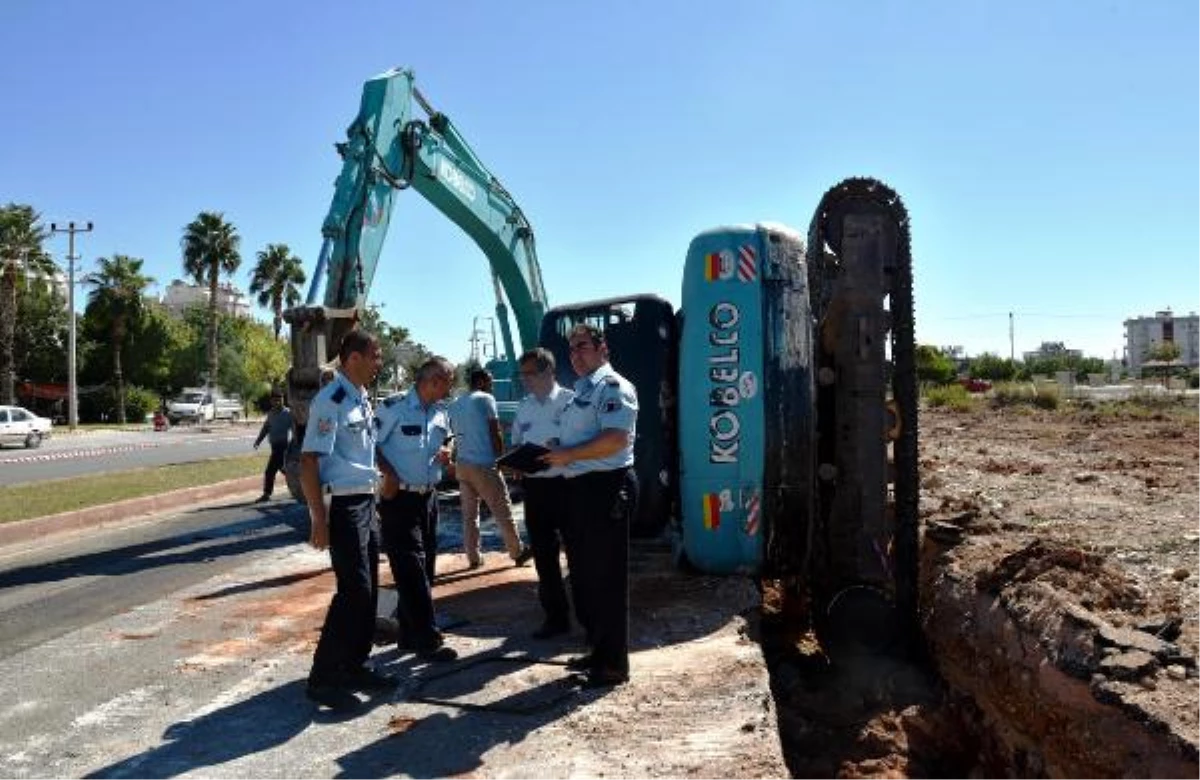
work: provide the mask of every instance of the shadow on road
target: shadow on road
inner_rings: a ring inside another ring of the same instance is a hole
[[[97,770],[85,776],[91,778],[149,777],[155,778],[172,777],[258,753],[286,743],[314,722],[334,722],[345,718],[317,712],[305,699],[303,679],[264,691],[250,698],[216,710],[192,720],[174,723],[163,734],[165,744]],[[367,706],[377,706],[386,700],[374,699]],[[298,776],[303,773],[283,773]]]
[[[251,582],[242,583],[198,596],[192,597],[191,601],[209,601],[248,592],[286,587],[297,582],[322,576],[328,574],[329,570],[323,568],[317,570],[302,572]]]
[[[253,517],[182,533],[153,541],[109,549],[15,569],[0,573],[0,589],[34,584],[67,580],[75,577],[101,575],[112,576],[128,574],[185,563],[193,563],[225,556],[271,549],[293,544],[299,540],[299,534],[307,534],[307,516],[296,507],[289,505],[257,511]]]

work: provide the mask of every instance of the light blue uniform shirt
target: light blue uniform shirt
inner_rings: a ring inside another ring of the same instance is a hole
[[[498,411],[495,399],[491,394],[478,390],[460,396],[450,406],[450,415],[453,429],[459,437],[456,456],[457,462],[471,465],[488,467],[494,465],[498,455],[494,450],[490,429],[489,420],[498,419]]]
[[[565,476],[569,478],[592,472],[611,470],[632,466],[634,462],[633,440],[636,429],[638,404],[635,387],[606,363],[587,376],[577,380],[574,389],[575,396],[563,415],[561,423],[561,444],[565,447],[575,446],[593,438],[605,429],[621,429],[630,432],[629,443],[619,451],[605,458],[575,461],[566,466]]]
[[[551,447],[559,445],[561,438],[561,421],[566,408],[574,399],[574,392],[561,387],[556,382],[545,399],[539,399],[535,394],[529,393],[521,400],[516,411],[511,432],[511,437],[513,446],[529,443]],[[562,476],[565,472],[565,467],[553,467],[533,474],[526,474],[524,478],[538,478]]]
[[[437,402],[427,405],[423,405],[415,387],[406,393],[395,394],[383,401],[378,412],[378,446],[381,454],[393,468],[401,481],[417,488],[436,485],[442,478],[442,466],[434,458],[445,442],[450,430],[449,417],[444,404]]]
[[[319,454],[319,473],[322,486],[340,490],[361,488],[366,492],[372,491],[378,480],[375,463],[375,424],[370,402],[351,381],[338,371],[334,380],[320,390],[311,403],[302,451]]]

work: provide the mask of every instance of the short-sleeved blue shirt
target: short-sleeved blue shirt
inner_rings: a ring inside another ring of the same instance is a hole
[[[319,454],[320,478],[322,485],[335,489],[373,489],[378,480],[375,463],[375,422],[370,402],[362,391],[338,370],[334,380],[321,389],[311,402],[308,422],[301,451]]]
[[[498,454],[494,449],[489,420],[498,419],[498,411],[495,399],[492,395],[481,390],[477,390],[458,397],[450,406],[450,415],[453,429],[459,437],[457,444],[456,458],[459,463],[478,466],[494,466]]]
[[[612,368],[610,364],[605,363],[590,374],[577,380],[574,389],[575,397],[565,411],[561,423],[561,444],[570,447],[590,440],[606,429],[621,429],[630,432],[629,442],[624,448],[605,458],[575,461],[566,466],[565,476],[569,478],[590,472],[610,470],[632,466],[634,462],[633,440],[636,429],[638,403],[635,387]]]
[[[534,394],[530,393],[521,400],[516,411],[512,427],[511,436],[513,446],[529,443],[551,447],[556,446],[561,442],[561,422],[566,409],[571,403],[574,397],[574,391],[563,388],[555,383],[545,399],[540,399]],[[532,474],[528,474],[525,478],[539,478],[561,476],[565,471],[565,467],[554,467]]]
[[[415,387],[406,393],[395,394],[383,401],[378,412],[378,446],[380,453],[394,469],[402,482],[418,487],[435,486],[442,478],[442,466],[434,458],[445,442],[450,430],[449,417],[445,405],[439,401],[424,406]]]

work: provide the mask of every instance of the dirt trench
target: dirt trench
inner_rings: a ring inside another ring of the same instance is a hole
[[[1043,412],[922,410],[922,514],[920,641],[911,655],[852,655],[831,663],[801,616],[789,613],[779,590],[764,587],[761,632],[788,770],[796,777],[1194,777],[1200,773],[1197,667],[1197,495],[1197,429],[1194,410],[1100,414],[1088,409]]]

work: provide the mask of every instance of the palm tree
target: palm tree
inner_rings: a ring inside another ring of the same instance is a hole
[[[13,369],[15,364],[13,350],[18,302],[17,289],[25,284],[27,273],[42,274],[52,278],[58,269],[42,247],[47,234],[39,224],[40,216],[31,206],[10,203],[0,209],[0,403],[11,404],[15,402]]]
[[[207,354],[208,364],[208,384],[215,389],[218,383],[218,357],[217,338],[219,281],[222,273],[233,274],[241,264],[240,247],[240,236],[233,225],[225,221],[223,213],[201,212],[198,217],[186,226],[181,243],[183,251],[184,271],[199,284],[207,284],[209,291],[209,313]]]
[[[278,341],[282,325],[282,313],[285,306],[290,307],[300,303],[300,287],[306,280],[301,259],[291,254],[289,247],[285,244],[269,244],[265,249],[257,253],[258,262],[253,271],[249,289],[251,294],[257,294],[258,305],[272,310],[274,335]]]
[[[113,354],[113,377],[117,393],[117,408],[118,422],[122,424],[126,422],[125,414],[121,351],[130,322],[140,318],[144,310],[143,291],[154,279],[140,273],[144,260],[115,253],[112,258],[99,258],[100,270],[88,276],[86,282],[94,287],[88,297],[88,307],[95,310],[100,319],[108,322]]]

